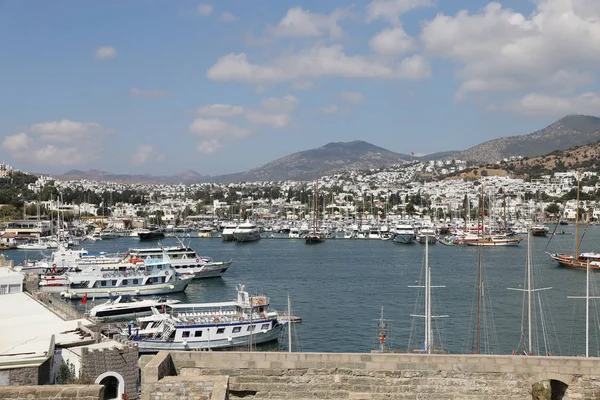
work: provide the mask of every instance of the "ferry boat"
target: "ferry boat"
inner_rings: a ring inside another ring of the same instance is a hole
[[[178,274],[186,276],[191,276],[196,279],[220,277],[225,273],[233,261],[214,261],[212,258],[198,255],[195,250],[190,247],[181,245],[180,246],[142,248],[136,248],[130,249],[128,259],[137,262],[149,259],[162,259],[164,252],[170,257],[171,266]]]
[[[175,270],[171,268],[169,257],[165,255],[163,259],[150,259],[138,264],[124,263],[113,266],[114,271],[108,271],[95,268],[76,273],[68,273],[68,289],[60,293],[61,297],[69,299],[78,299],[87,296],[106,298],[113,296],[126,295],[134,296],[143,295],[160,295],[184,291],[192,280],[190,276],[178,277]]]
[[[533,237],[534,236],[543,237],[547,236],[548,232],[549,232],[549,228],[543,225],[535,225],[530,227],[530,231]]]
[[[278,319],[278,312],[270,309],[268,296],[250,296],[243,285],[238,285],[236,301],[194,304],[179,304],[166,306],[166,312],[162,313],[153,308],[153,316],[138,318],[134,326],[129,326],[127,331],[122,334],[137,344],[140,353],[157,352],[163,350],[191,350],[220,349],[247,346],[279,340],[278,339],[285,323],[281,323]]]
[[[233,233],[233,240],[239,242],[249,242],[256,241],[260,239],[260,231],[258,227],[254,224],[249,222],[245,222],[237,226]]]
[[[421,244],[425,244],[426,241],[429,244],[435,244],[437,241],[435,230],[431,228],[421,228],[418,233],[416,237],[416,241]]]
[[[234,232],[237,228],[237,224],[226,224],[223,229],[221,236],[222,241],[233,241],[234,239]]]
[[[416,234],[414,229],[412,225],[408,224],[398,224],[395,228],[395,235],[393,241],[397,243],[408,244],[412,244],[416,238]]]
[[[152,308],[162,308],[165,306],[181,303],[179,300],[168,300],[161,298],[139,300],[135,298],[127,296],[120,296],[115,299],[111,299],[104,303],[94,306],[88,313],[89,317],[101,321],[116,319],[133,318],[152,314]]]

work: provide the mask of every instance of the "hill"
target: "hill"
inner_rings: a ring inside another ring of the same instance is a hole
[[[563,150],[595,142],[600,140],[600,118],[582,115],[569,115],[542,129],[527,135],[512,136],[491,140],[470,148],[457,154],[455,157],[463,160],[493,162],[514,156],[532,157],[541,156],[557,150]]]
[[[320,147],[295,153],[270,162],[261,167],[249,170],[245,172],[214,177],[212,181],[221,183],[249,181],[309,180],[316,179],[316,177],[350,169],[357,170],[375,168],[401,163],[411,160],[411,155],[396,153],[363,141],[354,141],[352,142],[333,142]]]
[[[65,180],[73,180],[84,179],[96,181],[109,181],[127,183],[164,183],[177,184],[179,183],[188,184],[206,181],[211,177],[205,176],[191,170],[177,174],[168,176],[157,176],[145,174],[132,175],[126,174],[116,174],[99,170],[89,170],[85,171],[77,170],[72,170],[60,175],[53,175],[54,179]]]

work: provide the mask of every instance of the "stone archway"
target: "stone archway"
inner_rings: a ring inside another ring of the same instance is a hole
[[[532,400],[563,400],[565,396],[568,386],[566,383],[560,380],[552,379],[545,379],[547,380],[538,381],[532,385]]]
[[[102,400],[121,400],[125,391],[125,385],[124,378],[117,372],[110,371],[102,374],[97,377],[94,383],[105,386],[104,395]]]

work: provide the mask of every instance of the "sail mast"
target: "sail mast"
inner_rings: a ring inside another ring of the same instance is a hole
[[[288,303],[288,352],[292,352],[292,341],[291,322],[291,302],[289,294],[287,299]]]
[[[580,191],[580,172],[578,169],[577,178],[577,196],[576,209],[575,230],[575,249],[574,258],[576,261],[579,257],[579,238],[578,231],[579,213]]]
[[[430,284],[430,277],[428,255],[428,236],[426,236],[425,244],[425,342],[424,340],[426,353],[431,355],[431,319]]]
[[[528,306],[528,354],[532,356],[532,313],[531,294],[532,290],[531,267],[531,230],[528,230],[528,234],[527,259],[527,284]]]

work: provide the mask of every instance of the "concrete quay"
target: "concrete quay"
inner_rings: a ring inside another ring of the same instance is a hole
[[[161,352],[148,358],[142,368],[142,400],[180,399],[189,398],[219,400],[243,398],[248,399],[294,399],[298,400],[319,399],[453,399],[497,399],[501,400],[532,399],[533,386],[545,381],[552,392],[551,399],[600,399],[600,358],[467,355],[372,354],[249,352]]]

